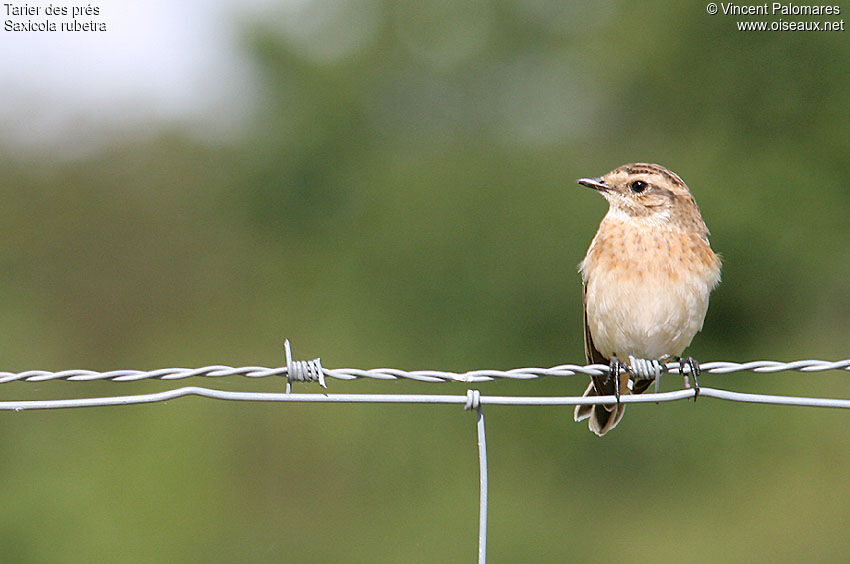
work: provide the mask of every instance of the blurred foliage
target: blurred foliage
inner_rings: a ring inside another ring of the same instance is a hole
[[[97,154],[66,161],[49,154],[6,157],[0,170],[2,369],[135,368],[212,364],[280,365],[283,337],[291,338],[298,358],[321,356],[326,366],[474,369],[581,362],[580,287],[576,268],[606,208],[602,200],[573,182],[631,161],[656,161],[681,173],[696,195],[725,263],[723,280],[690,353],[703,360],[847,358],[850,339],[850,191],[846,190],[850,134],[847,33],[737,33],[732,17],[708,16],[701,4],[599,2],[580,5],[544,1],[451,3],[316,0],[277,10],[241,29],[264,95],[254,125],[238,144],[195,139],[171,125],[152,138],[131,133]],[[261,562],[455,562],[474,558],[477,526],[477,476],[473,417],[458,408],[228,404],[188,399],[155,406],[2,415],[6,441],[0,546],[6,562],[176,561]],[[602,441],[574,422],[569,408],[488,409],[491,491],[489,556],[499,562],[619,561],[654,562],[847,561],[848,415],[837,411],[725,404],[707,399],[691,404],[632,407],[620,427]],[[848,396],[847,374],[704,376],[704,384],[756,392]],[[152,391],[166,383],[4,384],[7,398],[49,398]],[[579,394],[584,380],[482,384],[483,394]],[[332,392],[434,392],[434,384],[333,381]],[[282,383],[232,381],[213,385],[272,391]],[[441,391],[462,394],[465,388],[447,384]]]

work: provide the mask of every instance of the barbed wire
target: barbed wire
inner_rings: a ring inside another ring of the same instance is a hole
[[[487,369],[459,372],[432,370],[416,370],[410,371],[393,368],[358,369],[354,368],[321,369],[321,374],[326,378],[347,381],[359,379],[398,380],[406,379],[415,381],[439,383],[444,382],[479,383],[501,379],[512,380],[530,380],[547,377],[566,377],[578,375],[601,375],[609,372],[610,366],[599,364],[582,365],[564,364],[546,368],[531,367],[506,370]],[[165,368],[150,370],[116,370],[103,372],[78,369],[55,371],[32,370],[19,372],[0,372],[0,384],[17,381],[32,382],[42,382],[52,380],[85,381],[109,380],[117,382],[127,382],[151,379],[170,381],[198,377],[221,378],[235,376],[251,378],[263,378],[277,376],[288,377],[290,371],[287,366],[278,367],[210,365],[198,368]],[[836,361],[816,360],[800,360],[788,362],[765,360],[740,363],[724,361],[714,361],[700,364],[701,374],[727,374],[738,372],[771,373],[787,371],[812,372],[831,370],[850,370],[850,359]],[[660,364],[662,373],[680,374],[679,362]],[[292,378],[296,381],[318,381],[318,374]],[[685,374],[690,371],[685,364]]]
[[[190,396],[236,401],[343,403],[403,403],[468,404],[469,398],[463,395],[415,394],[328,394],[292,393],[292,382],[317,382],[326,389],[326,378],[348,381],[360,379],[399,380],[439,383],[452,382],[470,384],[500,380],[530,380],[548,377],[558,378],[580,375],[593,376],[610,372],[609,365],[595,364],[586,365],[564,364],[548,368],[529,367],[506,370],[489,369],[458,372],[431,370],[404,370],[393,368],[378,368],[367,370],[351,368],[329,369],[322,367],[320,359],[305,361],[293,361],[289,340],[284,343],[286,366],[277,367],[212,365],[198,368],[164,368],[152,370],[116,370],[103,372],[87,370],[0,372],[0,384],[15,382],[43,382],[53,380],[80,382],[100,381],[131,382],[149,379],[169,381],[196,377],[219,378],[238,376],[249,378],[281,377],[286,379],[285,393],[224,391],[192,386],[155,393],[119,396],[46,400],[0,401],[0,410],[54,409],[150,403]],[[698,395],[730,401],[820,407],[850,408],[850,399],[801,397],[752,394],[702,387],[698,391],[691,388],[662,393],[657,386],[654,394],[628,395],[618,399],[624,403],[665,402],[692,398]],[[850,370],[850,359],[836,361],[816,360],[801,360],[786,362],[767,360],[739,363],[724,361],[707,362],[701,365],[702,374],[728,374],[736,372],[773,373],[784,371],[814,372],[830,370]],[[618,400],[613,396],[543,396],[482,396],[477,390],[475,405],[577,405],[610,403]],[[658,385],[662,373],[686,375],[691,369],[688,363],[648,361],[630,357],[628,367],[634,378],[655,378]]]

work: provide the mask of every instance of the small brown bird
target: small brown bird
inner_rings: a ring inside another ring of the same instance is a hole
[[[578,183],[596,190],[609,202],[609,208],[579,268],[583,284],[585,354],[587,362],[610,364],[611,373],[593,377],[583,396],[643,393],[653,380],[637,380],[630,391],[631,379],[618,360],[632,356],[639,359],[661,359],[668,356],[679,357],[681,367],[687,362],[696,381],[698,366],[692,358],[683,359],[679,356],[702,327],[710,293],[720,280],[720,260],[710,247],[707,229],[695,200],[686,185],[678,175],[657,164],[633,163],[617,168],[600,178],[580,178]],[[589,419],[589,429],[600,437],[616,426],[624,414],[625,404],[576,405],[575,421]]]

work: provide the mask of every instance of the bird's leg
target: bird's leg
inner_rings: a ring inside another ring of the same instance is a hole
[[[689,356],[688,358],[679,357],[679,362],[680,372],[683,377],[684,386],[687,390],[691,388],[688,375],[685,373],[684,368],[687,364],[690,373],[693,377],[694,384],[693,389],[695,390],[694,401],[698,398],[700,391],[700,387],[698,378],[700,373],[699,363],[694,358]]]
[[[610,362],[610,368],[607,381],[612,381],[614,386],[614,393],[617,403],[620,404],[619,376],[620,376],[621,364],[616,355],[612,355]]]
[[[660,393],[661,387],[661,370],[659,370],[656,377],[655,384],[655,393]],[[664,353],[658,360],[659,365],[663,366],[668,358],[670,358],[670,355]]]

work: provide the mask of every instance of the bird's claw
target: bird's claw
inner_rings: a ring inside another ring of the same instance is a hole
[[[615,355],[612,355],[610,362],[610,368],[608,377],[605,383],[612,382],[614,387],[614,394],[618,405],[620,402],[620,386],[619,381],[622,365],[619,360]]]
[[[691,387],[688,374],[686,374],[684,369],[687,364],[690,373],[693,377],[694,400],[695,402],[700,393],[700,388],[699,379],[700,369],[698,361],[692,357],[685,357],[687,358],[680,357],[679,362],[680,374],[682,374],[684,386],[687,389],[691,389]]]

